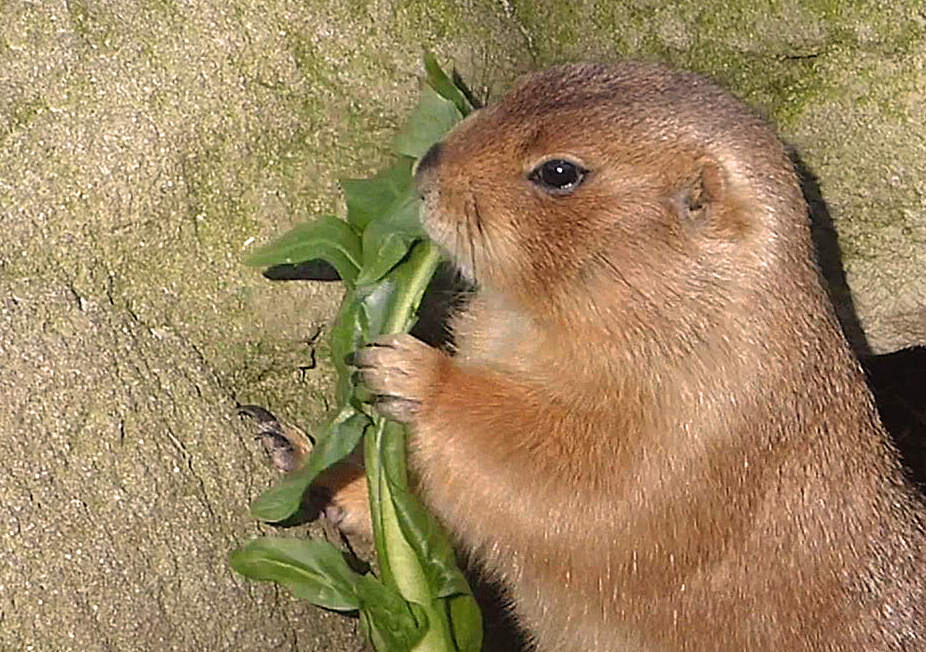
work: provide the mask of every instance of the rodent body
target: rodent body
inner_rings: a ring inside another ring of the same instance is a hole
[[[500,103],[476,112],[421,161],[418,171],[425,227],[480,290],[453,322],[456,351],[452,357],[406,336],[388,338],[356,355],[364,382],[383,397],[382,411],[411,424],[410,462],[422,497],[468,553],[505,586],[520,620],[540,651],[926,650],[926,541],[922,500],[906,483],[898,457],[881,426],[864,377],[834,318],[813,258],[806,207],[785,149],[767,125],[728,93],[697,76],[647,64],[565,66],[528,76]]]

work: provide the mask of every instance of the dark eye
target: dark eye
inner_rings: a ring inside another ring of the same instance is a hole
[[[567,194],[573,191],[583,180],[588,171],[573,162],[562,159],[551,159],[540,164],[530,173],[529,178],[532,182],[540,186],[548,192],[555,194]]]

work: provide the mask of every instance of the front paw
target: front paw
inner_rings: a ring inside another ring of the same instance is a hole
[[[420,411],[422,404],[437,386],[443,366],[449,359],[444,353],[407,334],[382,336],[351,355],[350,363],[358,368],[357,378],[362,385],[376,396],[374,405],[381,414],[393,420],[403,423],[412,423]]]

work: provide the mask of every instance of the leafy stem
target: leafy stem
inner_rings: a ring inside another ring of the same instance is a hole
[[[383,333],[407,332],[413,324],[416,316],[416,311],[440,261],[440,253],[436,245],[426,240],[421,240],[412,249],[405,267],[406,272],[399,284],[402,289],[395,298],[393,305],[384,327]]]
[[[337,413],[316,436],[314,448],[299,470],[289,473],[250,505],[253,516],[272,523],[284,520],[297,511],[305,493],[318,474],[350,454],[359,444],[363,447],[379,576],[357,573],[330,543],[269,536],[251,541],[231,555],[230,564],[238,572],[254,579],[283,583],[297,596],[329,609],[357,610],[367,637],[377,652],[479,652],[482,639],[481,615],[444,532],[409,489],[406,468],[406,429],[371,412],[354,386],[345,355],[382,334],[407,332],[415,323],[418,307],[441,259],[437,247],[425,238],[419,219],[420,204],[412,175],[413,163],[473,108],[468,95],[441,70],[433,56],[425,54],[424,63],[427,76],[419,103],[392,145],[398,159],[370,179],[342,180],[347,206],[347,220],[327,215],[299,226],[250,254],[247,263],[260,266],[297,263],[321,259],[334,267],[345,285],[345,294],[330,333],[331,361],[337,373]]]

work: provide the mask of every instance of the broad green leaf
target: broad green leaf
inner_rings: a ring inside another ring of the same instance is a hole
[[[304,494],[319,473],[351,452],[363,438],[380,580],[353,572],[336,549],[321,542],[269,539],[253,542],[232,554],[232,567],[246,576],[285,583],[298,596],[330,609],[359,609],[362,626],[378,652],[477,652],[482,638],[481,618],[463,574],[454,565],[453,552],[436,522],[408,490],[405,466],[405,430],[401,425],[364,415],[343,357],[379,334],[407,331],[412,325],[423,293],[440,259],[436,247],[426,239],[419,221],[417,194],[411,172],[413,159],[419,158],[473,108],[465,95],[440,68],[433,56],[426,52],[424,59],[427,78],[418,104],[392,147],[402,158],[370,179],[350,179],[342,181],[348,210],[346,223],[330,215],[297,227],[248,256],[247,264],[265,266],[321,259],[334,266],[348,286],[329,339],[337,379],[338,414],[324,429],[302,468],[288,475],[254,502],[251,513],[265,521],[283,521],[299,509]]]
[[[364,233],[364,266],[358,277],[360,286],[378,281],[406,256],[415,239],[408,235],[388,228],[379,229],[375,228],[378,223],[373,223]]]
[[[293,515],[300,507],[304,493],[317,474],[309,473],[303,468],[286,474],[274,485],[266,490],[250,504],[250,513],[254,518],[268,522],[278,522],[283,521]]]
[[[403,128],[396,137],[393,144],[393,151],[398,154],[409,156],[417,159],[422,157],[433,144],[438,141],[455,125],[462,119],[462,114],[453,102],[446,99],[428,85],[422,89],[419,103]]]
[[[384,333],[384,327],[388,320],[390,313],[390,309],[395,301],[398,288],[393,278],[389,275],[375,284],[363,286],[357,290],[362,313],[362,319],[369,339],[373,339],[378,335]]]
[[[360,607],[362,621],[375,650],[385,652],[395,652],[412,649],[423,637],[427,629],[427,621],[418,623],[409,609],[409,605],[398,593],[370,575],[358,577],[355,587]]]
[[[365,472],[366,473],[371,514],[371,520],[380,578],[385,585],[391,588],[397,587],[391,567],[391,560],[385,546],[382,509],[384,498],[381,489],[385,483],[381,480],[382,470],[380,457],[378,451],[378,444],[385,421],[382,417],[375,417],[373,426],[365,432],[363,443]]]
[[[412,244],[424,236],[419,217],[420,200],[413,188],[409,187],[404,194],[397,199],[386,214],[368,225],[362,234],[362,268],[356,280],[358,286],[378,281],[406,256]]]
[[[359,286],[355,292],[361,304],[361,322],[369,340],[383,333],[407,332],[417,320],[417,309],[438,264],[440,257],[438,248],[428,241],[420,241],[413,245],[410,254],[377,283]]]
[[[397,522],[404,538],[414,551],[427,580],[432,596],[441,598],[472,593],[464,576],[457,566],[455,556],[444,532],[435,519],[422,505],[416,496],[409,491],[405,471],[405,437],[396,432],[403,426],[389,423],[380,449],[385,477],[389,485],[389,493]]]
[[[453,551],[448,542],[445,534],[436,521],[423,507],[414,495],[393,485],[390,490],[397,521],[404,537],[414,551],[421,564],[433,596],[443,598],[456,595],[468,595],[471,591],[465,578],[457,566]]]
[[[369,179],[341,179],[347,207],[347,221],[361,232],[372,221],[386,213],[399,197],[405,194],[412,183],[411,171],[413,160],[407,157],[401,157],[394,163]]]
[[[440,252],[436,245],[427,240],[421,240],[413,246],[407,258],[386,277],[396,285],[395,295],[389,307],[389,317],[383,327],[383,333],[408,332],[417,320],[417,312],[424,294],[440,261]]]
[[[443,533],[408,489],[405,471],[405,430],[401,424],[387,422],[369,430],[367,437],[377,439],[373,450],[368,443],[366,450],[382,467],[377,474],[379,489],[375,506],[379,514],[378,547],[381,557],[388,558],[395,584],[404,598],[410,602],[413,613],[428,616],[430,627],[419,647],[424,650],[459,651],[474,652],[480,649],[482,637],[481,615],[462,573],[454,566],[453,553]],[[426,523],[427,533],[422,535],[420,523],[416,524],[417,531],[411,532],[401,524],[409,510],[417,510],[419,521]],[[452,570],[444,568],[449,564]]]
[[[361,266],[361,240],[348,223],[332,215],[321,215],[315,221],[298,225],[269,244],[259,247],[245,258],[246,265],[263,267],[281,264],[295,264],[317,259],[323,260],[331,264],[338,272],[342,280],[353,285]]]
[[[306,462],[304,468],[310,471],[314,471],[316,475],[343,459],[353,451],[359,444],[365,429],[372,423],[369,417],[349,405],[344,407],[318,438]]]
[[[420,217],[421,199],[416,186],[409,184],[389,208],[388,214],[376,223],[382,223],[383,227],[389,227],[406,234],[420,238],[426,236]]]
[[[355,290],[348,290],[345,294],[338,312],[333,324],[330,336],[330,357],[338,377],[336,389],[336,398],[338,407],[342,408],[347,405],[353,392],[353,388],[351,380],[351,371],[345,361],[345,356],[356,350],[363,344],[367,326],[362,303]]]
[[[427,606],[431,599],[426,580],[414,551],[405,539],[398,525],[390,494],[390,484],[384,475],[382,449],[384,439],[397,436],[404,439],[404,426],[378,417],[372,427],[366,431],[364,442],[364,458],[367,474],[372,519],[377,554],[384,583],[397,590],[405,600]]]
[[[287,519],[299,509],[305,492],[318,475],[328,467],[347,456],[358,444],[366,427],[370,422],[370,418],[347,405],[341,411],[316,439],[315,445],[302,468],[286,475],[275,485],[261,494],[251,505],[250,512],[255,518],[270,522],[278,522]]]
[[[354,610],[360,607],[361,601],[355,590],[356,583],[364,577],[350,569],[342,553],[329,543],[301,539],[265,537],[251,541],[230,555],[230,564],[238,573],[257,580],[278,582],[288,587],[296,597],[307,600],[321,607],[342,611]]]
[[[452,635],[458,652],[478,652],[482,651],[483,633],[483,623],[481,613],[478,604],[472,594],[460,594],[446,599]]]
[[[432,53],[426,51],[423,56],[423,60],[427,76],[426,81],[433,89],[445,99],[453,102],[462,115],[465,116],[469,114],[473,108],[469,100],[461,90],[441,68]]]
[[[390,483],[386,480],[382,465],[383,461],[382,448],[384,438],[395,436],[404,437],[404,426],[377,417],[373,426],[366,431],[364,439],[364,458],[367,474],[372,520],[377,555],[383,580],[386,585],[397,590],[405,600],[427,606],[432,600],[422,569],[413,549],[404,538],[397,522],[390,494]]]

